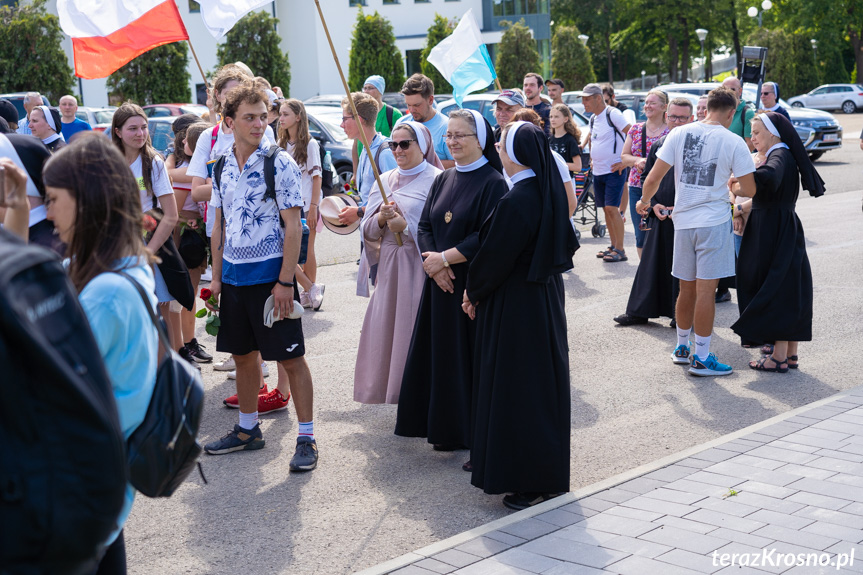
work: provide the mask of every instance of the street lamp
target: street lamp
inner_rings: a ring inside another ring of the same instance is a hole
[[[748,9],[747,13],[750,17],[758,19],[758,24],[759,28],[762,27],[762,16],[764,11],[771,9],[773,4],[771,0],[764,0],[761,4],[762,10],[759,11],[757,7],[753,6]]]
[[[647,71],[643,70],[641,72],[641,90],[644,91],[645,87],[645,78],[646,72]]]
[[[576,37],[582,42],[583,46],[587,46],[586,45],[590,37],[584,34],[580,34]]]
[[[703,76],[705,83],[707,80],[707,75],[706,62],[704,54],[704,42],[708,34],[708,30],[701,28],[694,30],[700,42],[701,48],[701,56],[703,72]],[[765,0],[765,2],[769,2],[771,0]]]

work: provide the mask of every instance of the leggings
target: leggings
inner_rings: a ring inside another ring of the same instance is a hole
[[[126,556],[123,530],[122,529],[118,536],[108,549],[106,553],[100,562],[97,570],[94,575],[127,575]]]

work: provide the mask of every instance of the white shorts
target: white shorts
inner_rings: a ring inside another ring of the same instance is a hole
[[[719,279],[735,275],[735,253],[731,220],[718,225],[704,228],[675,229],[672,271],[673,276],[683,281],[708,280]]]

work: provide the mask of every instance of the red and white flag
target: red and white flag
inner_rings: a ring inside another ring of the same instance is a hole
[[[104,78],[144,52],[165,44],[188,39],[188,35],[174,0],[58,0],[57,6],[61,29],[72,38],[76,76],[86,79]]]

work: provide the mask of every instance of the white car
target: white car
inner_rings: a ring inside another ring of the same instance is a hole
[[[472,109],[481,113],[489,122],[492,127],[497,127],[497,122],[494,116],[494,100],[498,97],[499,93],[487,93],[467,95],[463,101],[463,108]],[[440,103],[438,107],[439,112],[446,116],[453,110],[457,109],[458,105],[454,99],[450,99]],[[573,118],[576,125],[580,128],[586,126],[588,122],[586,118],[571,105],[568,105],[573,112]],[[549,101],[547,97],[543,95],[544,100]]]
[[[855,113],[858,109],[863,108],[863,86],[856,84],[825,84],[805,94],[789,98],[788,102],[793,106],[798,108],[803,107],[825,110],[841,110],[847,114]]]

